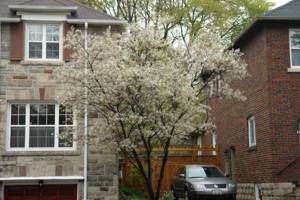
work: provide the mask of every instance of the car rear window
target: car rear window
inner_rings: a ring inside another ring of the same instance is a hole
[[[224,177],[224,176],[220,171],[218,168],[214,167],[190,167],[187,172],[187,176],[190,178],[195,178],[218,177]]]

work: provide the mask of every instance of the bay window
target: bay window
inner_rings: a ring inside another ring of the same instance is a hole
[[[8,115],[9,127],[8,129],[9,133],[9,149],[16,150],[38,150],[69,149],[73,149],[73,112],[71,108],[56,104],[46,103],[18,104],[12,103],[9,108],[9,117]]]
[[[63,26],[60,24],[49,24],[31,23],[27,23],[26,26],[26,60],[62,60],[62,48],[63,30]]]

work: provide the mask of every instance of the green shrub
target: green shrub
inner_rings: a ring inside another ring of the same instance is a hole
[[[141,191],[133,188],[125,187],[121,187],[120,190],[120,200],[143,200],[147,199],[145,198],[145,194]]]
[[[174,200],[173,194],[169,192],[170,193],[165,193],[163,197],[162,196],[161,200]]]

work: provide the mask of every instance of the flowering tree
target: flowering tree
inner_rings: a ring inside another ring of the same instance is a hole
[[[88,35],[88,49],[82,45],[83,35],[80,31],[72,31],[66,38],[68,48],[73,49],[73,58],[71,62],[59,69],[59,74],[65,83],[66,91],[63,96],[64,101],[75,106],[80,110],[87,102],[90,112],[99,114],[90,132],[94,139],[106,147],[114,147],[127,156],[131,163],[136,167],[143,177],[149,198],[155,200],[159,199],[160,189],[168,156],[170,144],[174,141],[186,138],[191,133],[201,131],[206,125],[198,117],[205,114],[208,107],[204,102],[206,94],[204,91],[215,81],[219,81],[217,93],[229,97],[242,98],[241,92],[229,86],[233,80],[245,78],[246,74],[246,65],[240,58],[240,52],[233,50],[229,50],[222,44],[221,39],[214,34],[202,34],[194,40],[187,50],[173,47],[168,41],[160,39],[156,31],[151,29],[140,29],[132,25],[127,33],[119,34],[113,34],[109,30],[103,35]],[[153,154],[153,149],[156,145],[164,149],[161,161],[158,183],[152,183],[152,165],[151,158]],[[146,151],[143,153],[139,152],[142,147]],[[84,96],[86,88],[88,95]]]

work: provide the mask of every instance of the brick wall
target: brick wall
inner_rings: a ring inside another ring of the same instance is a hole
[[[300,74],[288,72],[288,68],[290,67],[289,42],[289,28],[300,27],[300,23],[297,24],[293,23],[272,23],[267,24],[268,30],[267,36],[268,44],[267,48],[268,54],[268,61],[270,69],[270,86],[271,90],[270,95],[272,138],[273,159],[274,177],[275,181],[300,180],[300,167],[297,162],[293,163],[300,155],[300,138],[297,134],[297,119],[300,118]],[[292,178],[289,175],[277,177],[278,173],[287,168],[290,163],[293,166],[289,166],[289,170],[297,171]]]
[[[235,169],[234,169],[236,180],[239,182],[256,182],[260,181],[267,182],[271,180],[272,176],[272,171],[271,167],[272,161],[271,152],[272,154],[271,142],[269,139],[271,135],[269,101],[269,84],[268,86],[269,75],[267,65],[267,42],[266,38],[267,30],[262,28],[256,32],[256,37],[248,38],[248,42],[241,45],[241,51],[245,54],[244,58],[248,64],[248,68],[249,76],[241,82],[237,82],[233,83],[234,88],[238,86],[243,91],[248,100],[242,102],[232,99],[213,99],[211,103],[213,109],[212,112],[212,117],[215,121],[217,127],[218,143],[221,149],[221,153],[225,153],[226,150],[230,149],[235,149]],[[257,148],[253,150],[249,150],[248,142],[247,119],[250,115],[254,116],[256,120]],[[224,168],[224,161],[221,166]]]
[[[213,99],[211,103],[212,107],[212,117],[215,121],[217,126],[218,142],[223,153],[228,149],[235,148],[235,168],[236,180],[241,183],[287,182],[286,181],[300,180],[300,165],[298,161],[300,153],[300,137],[296,134],[297,130],[297,120],[300,116],[300,74],[287,72],[290,65],[289,48],[289,37],[288,35],[290,27],[300,27],[300,23],[290,22],[267,22],[262,26],[258,25],[238,44],[244,54],[244,58],[248,64],[248,72],[251,75],[244,80],[238,82],[234,82],[233,87],[237,86],[244,91],[247,100],[244,102],[238,102],[234,100],[225,100]],[[248,144],[247,119],[251,115],[255,116],[256,126],[256,132],[257,144],[255,149],[249,149]],[[285,169],[294,174],[285,173]],[[222,165],[224,169],[224,160]]]

